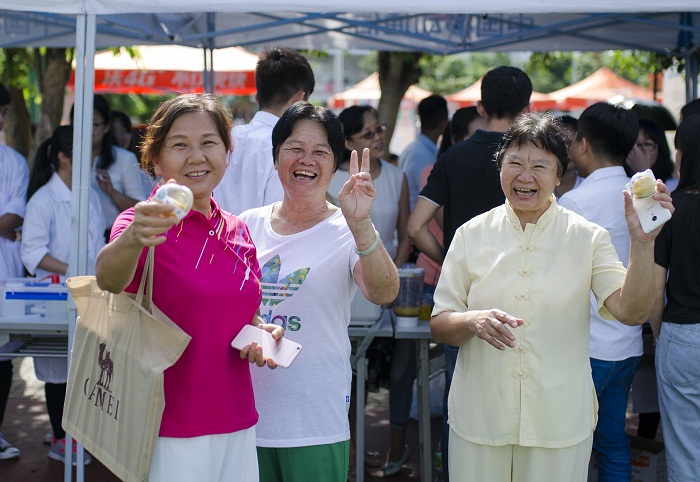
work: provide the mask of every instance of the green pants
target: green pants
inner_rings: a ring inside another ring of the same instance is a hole
[[[257,447],[260,478],[260,482],[346,482],[349,465],[349,440],[332,444],[287,448],[269,448]]]

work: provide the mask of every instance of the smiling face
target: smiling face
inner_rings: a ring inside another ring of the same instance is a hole
[[[209,211],[211,194],[223,177],[227,165],[226,156],[226,148],[218,132],[211,115],[205,112],[198,111],[183,114],[176,118],[165,138],[155,163],[155,174],[162,176],[165,181],[173,179],[179,184],[185,185],[192,190],[194,197],[194,209],[207,214]]]
[[[529,142],[521,146],[512,146],[506,150],[501,166],[501,186],[508,201],[520,220],[523,227],[528,223],[534,224],[550,205],[550,198],[555,188],[560,182],[557,173],[558,161],[556,156],[543,150],[535,144]]]
[[[322,124],[316,121],[307,119],[300,119],[294,125],[292,132],[279,147],[277,160],[275,166],[277,170],[286,196],[298,194],[305,196],[317,196],[321,202],[325,202],[325,194],[328,189],[333,175],[334,165],[334,159],[332,150],[328,140],[328,136]]]
[[[385,136],[385,128],[371,111],[366,111],[363,115],[363,128],[358,132],[345,139],[346,148],[351,151],[355,150],[359,153],[363,152],[364,148],[370,149],[370,158],[373,160],[378,160],[384,157],[386,153]]]

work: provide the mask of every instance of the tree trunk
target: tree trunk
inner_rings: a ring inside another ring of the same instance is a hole
[[[6,144],[12,147],[26,157],[30,154],[32,133],[30,116],[24,99],[23,90],[24,83],[17,77],[24,75],[22,67],[26,65],[29,56],[28,49],[20,48],[9,48],[4,50],[5,56],[5,63],[3,73],[3,82],[10,93],[11,99],[4,128]]]
[[[7,85],[11,98],[4,130],[7,145],[12,147],[28,159],[30,154],[32,137],[31,120],[23,95],[23,91],[11,85]]]
[[[395,126],[399,109],[404,95],[410,86],[418,82],[421,72],[418,62],[423,55],[423,52],[395,52],[379,51],[378,56],[378,70],[381,95],[378,105],[380,119],[388,124],[386,136],[386,145],[389,147]]]
[[[31,152],[34,153],[40,144],[51,136],[56,127],[60,124],[63,111],[63,104],[66,85],[70,77],[71,69],[71,56],[65,48],[47,48],[42,62],[39,52],[35,50],[37,70],[37,80],[39,84],[42,100],[40,112]]]

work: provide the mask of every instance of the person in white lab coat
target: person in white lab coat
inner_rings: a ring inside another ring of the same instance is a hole
[[[103,233],[106,241],[109,237],[109,230],[117,216],[124,210],[133,206],[138,202],[146,199],[148,195],[145,188],[144,175],[140,168],[139,161],[133,153],[119,146],[116,139],[111,131],[112,113],[110,106],[104,97],[98,94],[94,96],[92,143],[91,186],[98,193],[107,230]],[[71,110],[71,123],[73,118],[73,110]]]
[[[25,195],[28,183],[28,169],[26,159],[9,146],[0,145],[0,284],[4,284],[8,278],[23,276],[23,269],[19,252],[20,245],[17,233],[22,224],[26,207]],[[0,356],[0,427],[1,427],[12,382],[13,367],[11,358]],[[0,83],[0,132],[4,125],[11,98],[8,89]],[[9,443],[0,433],[0,460],[12,459],[20,456],[20,450]]]
[[[39,147],[32,170],[27,196],[28,200],[20,251],[23,264],[29,273],[40,278],[55,273],[64,279],[67,272],[70,255],[72,199],[72,148],[73,126],[59,126],[50,138]],[[34,358],[36,377],[45,382],[46,405],[54,435],[48,457],[65,462],[65,432],[61,426],[67,378],[67,364],[63,358]],[[88,234],[88,274],[94,274],[96,255],[104,244],[104,220],[97,195],[92,188],[90,192]],[[85,463],[89,463],[92,459],[86,454]]]

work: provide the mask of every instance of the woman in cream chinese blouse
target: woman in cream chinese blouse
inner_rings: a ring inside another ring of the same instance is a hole
[[[494,482],[585,481],[597,416],[597,406],[588,353],[590,291],[595,292],[601,316],[628,324],[641,324],[646,320],[652,305],[652,276],[654,240],[661,228],[647,234],[643,233],[629,195],[625,193],[625,212],[631,239],[629,267],[626,271],[620,262],[606,230],[557,205],[552,194],[568,164],[567,136],[556,119],[540,114],[526,114],[518,118],[505,135],[496,158],[506,203],[461,225],[446,256],[436,293],[431,328],[435,340],[460,347],[448,404],[450,432],[449,467],[451,481],[487,480]],[[667,188],[658,180],[656,199],[673,210]]]

